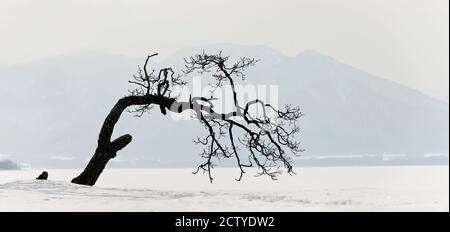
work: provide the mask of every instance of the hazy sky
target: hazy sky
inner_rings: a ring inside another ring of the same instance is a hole
[[[315,49],[373,74],[396,81],[448,102],[449,88],[449,0],[443,0],[295,0],[268,1],[260,0],[221,1],[207,0],[148,0],[142,1],[84,0],[0,0],[0,67],[31,61],[68,53],[96,51],[133,56],[142,56],[149,52],[158,51],[162,54],[169,55],[182,47],[218,43],[261,44],[270,46],[288,55],[293,56],[306,49]]]

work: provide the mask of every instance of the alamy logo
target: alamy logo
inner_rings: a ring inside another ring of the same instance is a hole
[[[173,96],[178,96],[178,101],[193,102],[203,102],[208,104],[192,104],[179,106],[175,104],[171,107],[181,107],[182,113],[174,113],[178,111],[174,109],[170,111],[170,117],[175,120],[190,120],[195,118],[195,110],[211,111],[218,114],[211,114],[212,116],[219,115],[224,116],[231,112],[242,113],[245,109],[236,104],[235,103],[235,97],[238,103],[248,103],[248,113],[257,117],[273,117],[275,112],[276,111],[267,111],[264,106],[268,104],[275,109],[278,109],[279,100],[278,97],[278,86],[276,85],[234,84],[234,92],[233,90],[233,86],[227,84],[217,87],[202,81],[208,77],[202,76],[196,76],[192,78],[192,82],[190,86],[176,86],[172,92]],[[194,109],[194,111],[187,111],[188,107],[190,109]],[[202,107],[202,109],[195,109],[195,107]],[[229,114],[230,117],[238,115]],[[201,97],[192,97],[194,96],[203,96]],[[225,118],[217,118],[221,119]]]

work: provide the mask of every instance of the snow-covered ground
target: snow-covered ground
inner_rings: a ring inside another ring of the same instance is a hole
[[[254,178],[249,172],[240,183],[233,180],[238,174],[236,169],[223,168],[214,171],[215,182],[211,184],[205,175],[191,175],[192,169],[106,169],[95,187],[82,186],[69,183],[70,179],[77,175],[81,170],[49,170],[49,180],[43,181],[33,180],[43,170],[7,171],[0,171],[0,211],[449,211],[449,166],[399,166],[395,167],[312,167],[296,168],[297,176],[282,175],[276,182],[264,177]]]

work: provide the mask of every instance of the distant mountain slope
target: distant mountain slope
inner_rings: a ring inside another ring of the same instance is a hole
[[[0,170],[18,170],[20,169],[19,165],[18,165],[13,162],[9,160],[0,160]]]
[[[260,59],[260,63],[248,70],[248,77],[244,83],[271,84],[279,84],[280,101],[284,103],[294,103],[299,105],[305,114],[302,125],[303,129],[302,140],[308,154],[336,155],[341,154],[373,154],[398,153],[422,156],[425,153],[448,152],[449,116],[449,108],[448,104],[424,95],[419,92],[382,78],[377,77],[336,60],[317,51],[311,50],[303,52],[292,58],[283,55],[270,48],[262,46],[215,45],[206,49],[202,48],[192,49],[198,52],[205,50],[212,53],[222,49],[225,54],[232,54],[236,56],[248,56]],[[180,60],[191,52],[187,49],[172,57],[168,63],[172,63],[172,60]]]
[[[294,57],[288,57],[266,46],[251,46],[218,44],[212,46],[184,49],[174,54],[158,65],[173,66],[180,70],[183,58],[204,50],[211,52],[222,51],[235,57],[242,56],[254,57],[261,60],[256,66],[249,69],[245,83],[275,84],[279,86],[280,102],[300,105],[305,115],[301,122],[302,132],[300,139],[306,151],[304,156],[363,154],[406,154],[410,156],[402,162],[421,159],[425,153],[448,153],[449,105],[398,84],[372,75],[335,60],[316,51],[305,51]],[[100,54],[76,54],[0,70],[0,104],[2,108],[0,116],[0,152],[14,155],[15,159],[38,166],[65,167],[82,167],[95,148],[98,131],[105,116],[117,99],[127,93],[128,80],[143,60]],[[127,113],[118,124],[116,134],[129,133],[134,134],[134,140],[111,166],[136,167],[161,166],[194,166],[198,160],[198,148],[190,142],[203,129],[194,121],[174,121],[155,112],[138,120]],[[62,156],[70,156],[74,159],[54,159]],[[176,142],[175,146],[163,146],[169,142]],[[361,159],[351,159],[350,163],[359,163]]]

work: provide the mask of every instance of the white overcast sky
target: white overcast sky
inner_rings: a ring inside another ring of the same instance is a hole
[[[449,0],[276,0],[220,0],[141,0],[88,0],[0,0],[0,67],[42,59],[63,54],[94,51],[133,56],[141,56],[151,51],[156,51],[168,55],[183,47],[219,43],[256,44],[268,45],[288,55],[293,56],[306,49],[316,49],[337,59],[379,76],[401,83],[447,102],[449,93]]]

